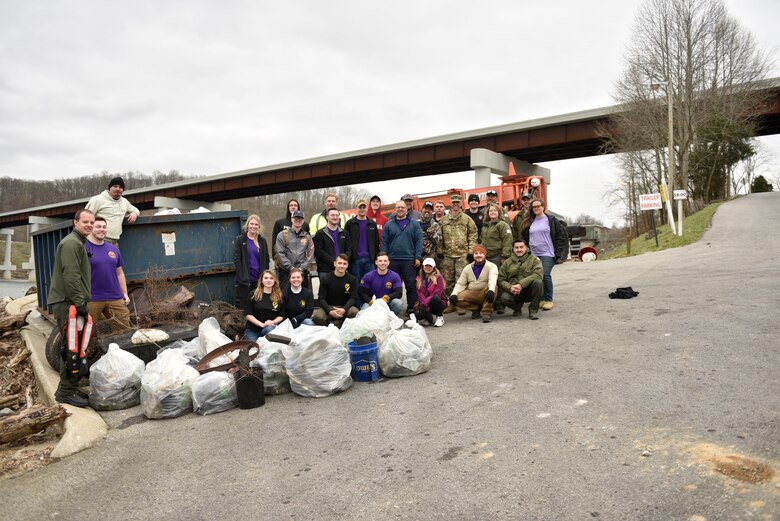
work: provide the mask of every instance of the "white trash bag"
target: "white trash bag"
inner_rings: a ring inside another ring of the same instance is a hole
[[[144,373],[145,365],[143,361],[131,353],[121,349],[116,343],[111,343],[106,354],[93,364],[90,369],[90,385],[89,402],[91,407],[96,410],[114,410],[125,409],[140,404],[141,380]]]
[[[367,309],[359,311],[354,319],[345,319],[340,331],[340,337],[343,345],[347,345],[351,342],[363,336],[368,336],[375,335],[377,339],[381,341],[389,330],[399,328],[403,326],[403,320],[397,317],[390,309],[388,305],[384,300],[375,298],[373,303]]]
[[[387,377],[399,377],[416,375],[424,372],[429,369],[433,353],[432,347],[422,326],[417,323],[412,314],[410,329],[403,328],[389,331],[386,336],[378,345],[378,357],[380,372]]]
[[[203,320],[198,328],[198,335],[200,356],[199,359],[215,349],[231,342],[231,339],[222,333],[218,322],[215,317],[210,317]],[[209,368],[215,367],[233,362],[235,358],[227,355],[223,355],[216,358],[208,364]]]
[[[192,385],[192,396],[194,412],[202,415],[206,415],[225,411],[236,407],[238,403],[234,377],[230,373],[221,371],[208,372],[197,377]]]
[[[347,349],[341,343],[338,329],[332,324],[326,327],[303,325],[296,329],[291,343],[282,347],[287,373],[292,391],[298,395],[310,397],[324,397],[347,389],[352,385],[351,371],[352,367]]]
[[[141,404],[144,415],[150,419],[173,418],[192,411],[192,397],[191,388],[194,381],[199,375],[198,371],[187,364],[188,358],[178,349],[164,350],[157,358],[148,364],[141,380]]]

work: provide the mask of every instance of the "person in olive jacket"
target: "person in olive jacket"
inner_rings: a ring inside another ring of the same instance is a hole
[[[498,287],[502,290],[500,298],[505,306],[514,309],[513,316],[521,316],[523,303],[530,302],[529,309],[529,318],[533,320],[538,319],[539,304],[543,293],[543,286],[542,279],[544,271],[541,261],[530,252],[525,242],[521,239],[516,239],[513,244],[513,251],[511,256],[503,262],[498,274]]]

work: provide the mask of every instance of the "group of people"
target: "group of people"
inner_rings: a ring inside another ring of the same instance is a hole
[[[497,201],[497,194],[492,189],[482,210],[477,196],[469,196],[464,212],[460,195],[451,195],[449,213],[443,200],[425,203],[419,212],[413,208],[414,197],[406,193],[395,205],[395,210],[388,218],[382,214],[380,196],[355,201],[356,214],[350,218],[338,209],[338,196],[328,193],[323,209],[308,221],[296,198],[288,202],[286,215],[274,223],[271,249],[262,235],[262,224],[258,215],[249,215],[243,233],[234,240],[236,301],[246,315],[245,338],[255,341],[288,318],[295,328],[302,324],[339,325],[381,298],[396,315],[414,314],[419,322],[441,327],[446,313],[471,311],[473,317],[491,323],[494,310],[499,315],[508,307],[519,317],[524,303],[529,303],[528,316],[536,320],[539,310],[553,309],[552,268],[565,255],[567,236],[561,222],[546,212],[544,200],[523,197],[524,206],[511,221]],[[121,177],[110,179],[108,189],[91,199],[73,218],[74,229],[57,247],[48,300],[60,331],[65,331],[71,305],[79,318],[110,319],[112,331],[130,328],[127,285],[118,243],[124,222],[132,225],[141,213],[122,196],[126,185]],[[84,408],[89,402],[63,364],[56,400]],[[313,271],[319,278],[316,308],[311,282]]]
[[[77,318],[87,322],[90,315],[94,321],[102,318],[109,320],[112,331],[120,331],[130,327],[130,317],[128,309],[129,298],[121,253],[118,246],[124,220],[131,224],[135,222],[141,212],[122,197],[125,187],[124,179],[116,176],[109,181],[107,190],[91,198],[84,209],[78,210],[74,216],[72,232],[60,241],[57,247],[47,300],[51,308],[61,335],[61,346],[64,358],[67,353],[67,329],[71,307],[75,308]],[[79,376],[68,370],[67,364],[63,363],[60,372],[60,381],[54,397],[57,401],[79,407],[87,407],[89,397],[78,388]]]
[[[497,192],[489,190],[485,207],[480,209],[478,196],[470,195],[464,210],[461,195],[451,195],[449,214],[443,201],[426,202],[419,212],[412,207],[414,199],[409,193],[403,196],[389,217],[381,214],[382,201],[379,196],[354,201],[355,215],[349,218],[339,210],[337,194],[327,194],[322,211],[314,215],[308,222],[296,199],[288,201],[286,216],[274,223],[271,251],[261,236],[261,222],[257,215],[249,215],[244,233],[236,238],[234,255],[238,306],[246,311],[246,338],[257,339],[288,317],[296,327],[303,323],[338,325],[381,298],[396,315],[414,314],[419,322],[443,327],[445,313],[472,311],[472,318],[492,322],[494,312],[502,315],[508,306],[519,317],[524,303],[529,303],[528,318],[538,319],[538,311],[553,309],[553,286],[551,273],[555,264],[564,260],[567,237],[562,224],[553,216],[547,214],[544,201],[525,196],[523,209],[511,220],[497,200]],[[315,309],[310,277],[315,271],[318,276],[319,287]],[[271,257],[274,261],[276,272],[269,270]]]

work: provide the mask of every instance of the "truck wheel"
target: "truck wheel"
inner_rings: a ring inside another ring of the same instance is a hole
[[[60,372],[62,367],[63,362],[61,352],[61,332],[57,326],[55,325],[48,337],[45,348],[45,352],[46,358],[49,364],[55,371]]]

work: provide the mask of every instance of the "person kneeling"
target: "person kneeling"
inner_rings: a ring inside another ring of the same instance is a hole
[[[304,272],[299,268],[292,268],[289,273],[289,283],[284,290],[283,295],[285,314],[295,329],[302,325],[314,325],[312,318],[314,306],[312,291],[308,288],[303,286],[304,278]]]
[[[401,299],[403,290],[403,283],[399,275],[393,271],[389,270],[390,261],[387,252],[378,252],[375,262],[376,269],[367,273],[362,277],[358,290],[358,294],[362,302],[364,303],[361,309],[367,309],[373,302],[372,298],[379,298],[385,301],[393,313],[400,317],[403,307],[403,303]]]
[[[498,270],[495,264],[486,260],[486,248],[479,244],[474,247],[473,252],[474,261],[463,269],[450,297],[450,303],[458,308],[472,311],[472,319],[482,318],[485,323],[492,321],[493,304],[495,299],[497,286]]]
[[[443,314],[445,297],[444,292],[445,285],[443,277],[437,268],[434,259],[429,257],[423,261],[420,273],[416,280],[418,301],[415,307],[416,320],[420,323],[425,320],[437,327],[442,327],[444,324]]]
[[[320,308],[314,311],[312,318],[317,325],[325,326],[332,323],[339,328],[345,318],[353,318],[359,310],[354,306],[357,295],[357,285],[355,277],[346,271],[349,265],[347,255],[339,253],[334,262],[334,271],[323,275],[320,279],[318,298]]]
[[[265,336],[284,320],[284,309],[281,288],[274,272],[266,269],[262,274],[256,288],[247,300],[245,309],[246,317],[246,324],[243,339],[255,342],[259,338]]]
[[[499,287],[502,291],[501,300],[504,305],[514,310],[513,316],[520,316],[523,304],[529,301],[529,318],[533,320],[538,319],[539,304],[543,293],[543,266],[541,260],[532,254],[522,239],[516,239],[513,244],[513,254],[503,262],[499,271],[498,282]]]

